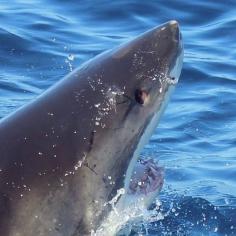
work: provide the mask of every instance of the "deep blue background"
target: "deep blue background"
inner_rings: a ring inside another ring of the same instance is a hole
[[[231,214],[236,205],[236,72],[236,1],[206,1],[202,0],[194,1],[131,1],[103,1],[99,0],[89,1],[29,0],[7,1],[1,0],[0,5],[0,118],[5,116],[38,95],[84,61],[131,38],[148,29],[171,19],[175,19],[180,22],[185,48],[184,67],[180,81],[158,128],[144,151],[142,155],[159,158],[161,163],[166,169],[166,180],[164,189],[161,196],[169,202],[174,202],[177,195],[181,197],[185,196],[202,197],[221,209],[232,209]]]

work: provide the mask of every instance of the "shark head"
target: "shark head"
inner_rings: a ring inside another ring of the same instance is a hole
[[[123,201],[129,189],[130,180],[138,159],[140,152],[149,139],[156,127],[166,105],[170,95],[178,81],[182,67],[183,57],[183,48],[181,36],[177,21],[171,21],[145,33],[138,37],[100,56],[98,61],[95,74],[99,77],[98,71],[101,71],[100,77],[102,81],[102,95],[99,99],[95,99],[96,103],[99,104],[95,129],[93,147],[87,159],[88,166],[97,166],[93,170],[97,172],[97,176],[91,178],[89,183],[92,183],[92,190],[93,201],[99,203],[87,208],[88,216],[94,219],[94,211],[101,215],[107,215],[107,212],[111,210],[111,205],[115,206],[120,199],[117,195],[122,188],[124,194]],[[92,225],[98,225],[92,219]],[[103,181],[97,181],[98,176]],[[89,173],[88,179],[92,176]]]
[[[0,124],[0,150],[1,154],[0,163],[1,170],[0,193],[0,202],[4,203],[0,209],[0,234],[25,236],[32,235],[88,235],[98,228],[117,204],[126,202],[126,194],[129,190],[130,180],[134,171],[140,152],[149,139],[157,124],[169,98],[171,92],[177,83],[181,72],[183,57],[183,48],[179,27],[177,21],[170,21],[143,34],[116,48],[106,52],[87,62],[29,104],[2,120]],[[155,166],[151,164],[147,167],[155,172]]]

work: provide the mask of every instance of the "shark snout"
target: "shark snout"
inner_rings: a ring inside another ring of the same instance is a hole
[[[183,48],[182,37],[180,29],[179,24],[176,20],[171,20],[165,24],[166,32],[165,32],[167,40],[169,44],[169,53],[170,51],[169,58],[169,79],[170,77],[173,83],[177,83],[179,78],[182,67],[183,61]]]
[[[176,20],[173,20],[168,22],[169,24],[169,28],[170,26],[173,33],[173,38],[176,42],[181,43],[182,43],[181,40],[182,42],[182,38],[179,26],[179,24]]]
[[[179,24],[176,20],[172,20],[168,22],[167,22],[164,27],[166,27],[168,30],[170,39],[174,42],[178,44],[182,44],[182,38],[180,30]]]

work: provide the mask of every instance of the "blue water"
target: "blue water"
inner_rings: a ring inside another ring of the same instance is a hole
[[[165,185],[160,197],[163,204],[163,211],[171,209],[169,215],[161,222],[150,224],[148,231],[150,235],[171,235],[230,235],[236,235],[236,110],[236,1],[207,1],[203,0],[193,1],[124,1],[115,1],[89,0],[85,1],[33,0],[1,0],[0,5],[0,117],[2,118],[38,95],[84,61],[131,38],[148,29],[171,19],[175,19],[180,22],[185,48],[184,65],[180,81],[165,113],[150,142],[143,151],[143,155],[158,158],[166,170]]]

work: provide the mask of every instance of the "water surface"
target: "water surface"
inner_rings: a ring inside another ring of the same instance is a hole
[[[159,158],[161,163],[166,169],[166,176],[165,185],[161,195],[163,207],[176,209],[180,207],[180,213],[176,216],[170,214],[169,219],[163,222],[163,228],[158,225],[150,225],[149,235],[186,235],[236,235],[236,223],[232,219],[236,218],[236,77],[236,1],[229,0],[225,1],[186,1],[145,1],[123,0],[117,1],[89,0],[85,1],[33,0],[13,0],[7,1],[3,0],[0,4],[0,118],[4,117],[22,105],[30,101],[73,69],[88,59],[121,43],[126,41],[152,27],[172,19],[176,19],[180,22],[185,48],[184,67],[180,81],[159,126],[144,150],[143,155]],[[207,218],[203,208],[212,214]],[[192,218],[185,212],[192,212]],[[202,220],[203,224],[196,224]],[[217,208],[211,208],[211,204]]]

